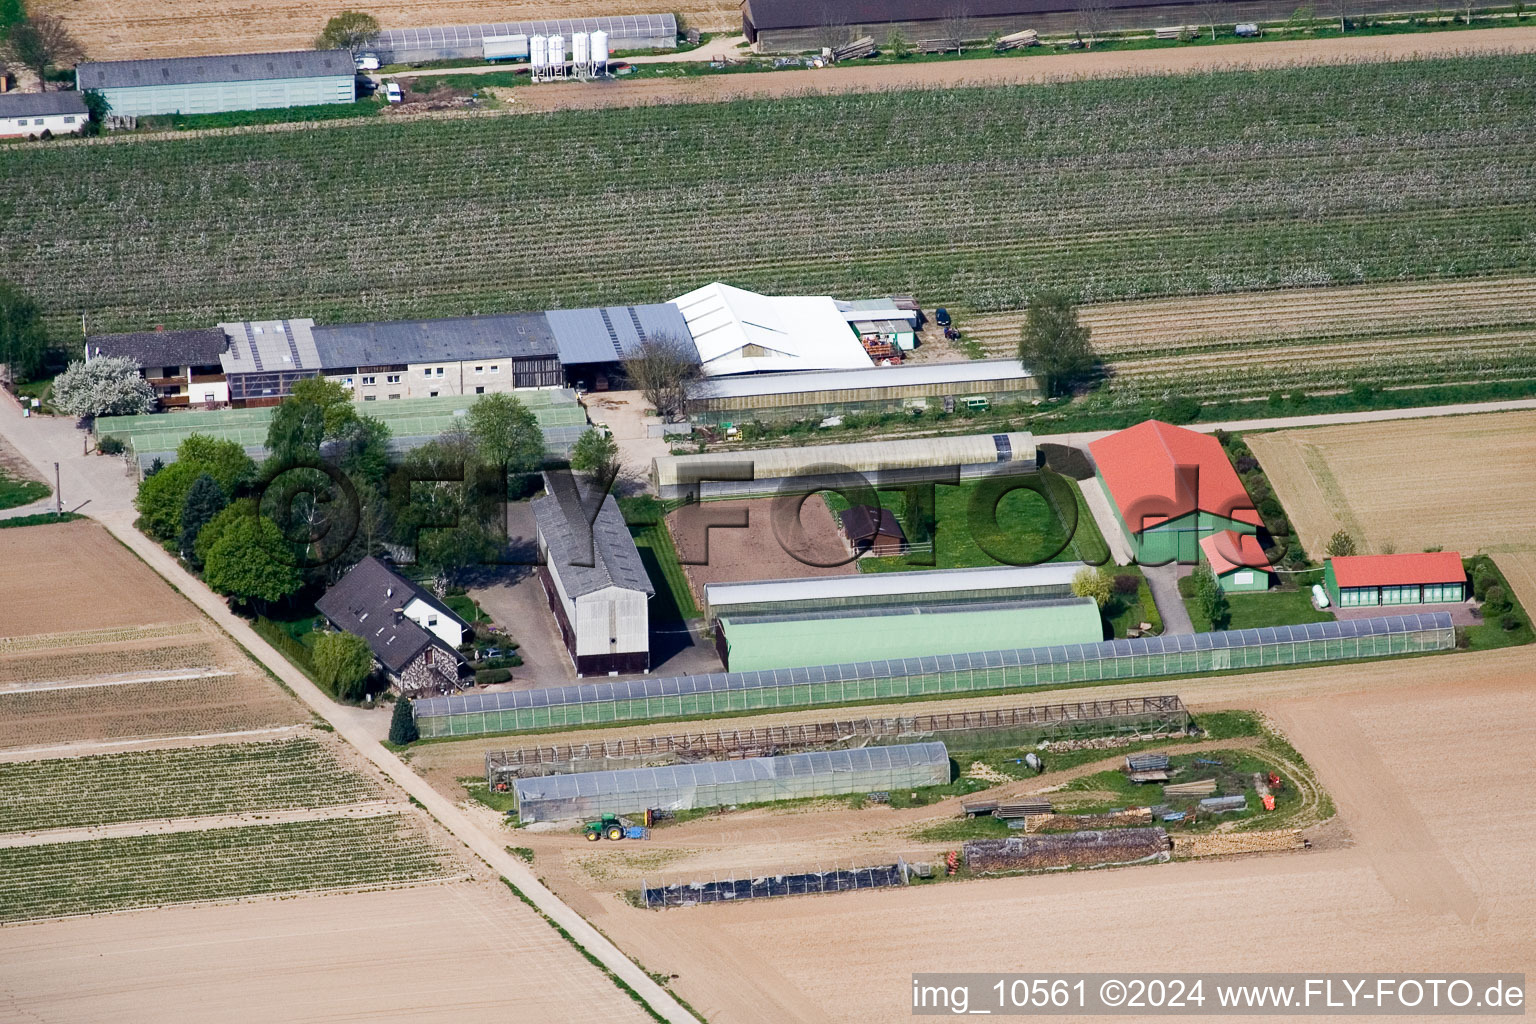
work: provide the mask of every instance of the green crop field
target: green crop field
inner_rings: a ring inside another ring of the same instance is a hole
[[[603,302],[663,300],[716,278],[767,291],[858,296],[901,291],[967,311],[1015,309],[1039,285],[1064,285],[1087,301],[1270,288],[1508,274],[1536,270],[1536,196],[1528,174],[1536,156],[1536,55],[1498,55],[938,91],[916,91],[401,123],[15,149],[0,167],[0,237],[16,240],[6,272],[45,304],[61,337],[84,311],[95,331],[199,324],[252,316],[311,316],[323,321],[478,313]],[[571,245],[546,245],[556,229]]]
[[[131,752],[79,758],[0,764],[0,832],[7,832],[250,811],[332,806],[381,798],[381,789],[368,777],[342,763],[328,745],[310,738],[285,741]]]
[[[0,921],[16,921],[207,900],[372,885],[404,884],[457,874],[453,860],[408,816],[396,814],[376,817],[288,823],[0,849]]]

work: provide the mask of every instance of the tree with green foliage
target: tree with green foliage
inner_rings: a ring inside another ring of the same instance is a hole
[[[0,0],[0,41],[4,40],[8,35],[10,28],[25,19],[26,13],[22,0]]]
[[[1192,573],[1196,603],[1202,614],[1209,622],[1212,630],[1224,630],[1230,625],[1230,605],[1226,596],[1208,563],[1200,563]]]
[[[195,556],[195,544],[198,536],[213,518],[227,506],[228,500],[224,491],[214,477],[202,471],[193,482],[185,497],[180,517],[179,549],[183,558],[193,560]]]
[[[1029,299],[1018,352],[1021,364],[1039,380],[1042,394],[1050,396],[1067,395],[1093,372],[1096,360],[1090,341],[1090,330],[1080,323],[1076,303],[1063,292],[1041,291]]]
[[[326,632],[317,637],[312,650],[312,662],[321,685],[339,700],[358,700],[365,694],[367,681],[373,670],[374,662],[368,643],[362,638],[348,632]]]
[[[5,50],[11,61],[30,70],[38,79],[39,91],[47,91],[47,70],[57,67],[70,67],[85,59],[85,49],[70,31],[63,18],[49,13],[32,13],[10,26],[5,36]]]
[[[41,308],[29,296],[7,281],[0,280],[0,381],[8,380],[22,382],[34,379],[42,369],[48,341],[42,318]]]
[[[80,417],[144,414],[153,410],[157,401],[154,388],[141,376],[136,361],[125,357],[97,357],[87,362],[73,362],[54,379],[51,399],[55,407],[68,414]]]
[[[913,47],[900,30],[893,28],[886,39],[884,50],[900,61],[910,56],[913,51]]]
[[[192,434],[183,440],[177,449],[177,462],[187,462],[195,465],[215,479],[227,498],[231,498],[256,476],[256,465],[238,442],[202,434]]]
[[[260,516],[245,516],[232,521],[208,551],[203,579],[218,592],[255,605],[259,609],[289,597],[303,585],[303,577],[292,563],[291,551],[280,530],[272,521]]]
[[[328,20],[320,35],[315,39],[314,48],[318,50],[345,49],[355,53],[370,46],[381,32],[381,26],[375,17],[364,12],[345,10]]]
[[[1070,584],[1072,592],[1075,596],[1092,598],[1100,609],[1106,606],[1113,594],[1113,581],[1102,573],[1091,567],[1085,567],[1077,571]]]
[[[415,721],[411,700],[402,696],[396,701],[392,717],[388,738],[390,743],[400,746],[404,746],[419,740],[419,731]]]
[[[185,439],[178,448],[178,456],[175,462],[145,479],[140,486],[135,505],[150,533],[164,541],[180,538],[184,530],[183,512],[194,483],[203,475],[210,476],[222,492],[227,503],[254,474],[256,466],[238,443],[195,433]]]
[[[1334,533],[1327,543],[1325,548],[1327,555],[1335,557],[1351,556],[1355,554],[1357,549],[1352,537],[1348,531],[1341,529]]]
[[[610,432],[602,428],[590,427],[580,436],[573,447],[570,461],[571,469],[589,473],[607,489],[617,477],[619,468],[619,449]]]
[[[111,112],[111,105],[103,93],[98,90],[91,89],[81,91],[80,95],[87,109],[88,118],[87,122],[81,129],[81,134],[93,136],[100,134],[107,119]]]
[[[381,487],[388,476],[392,460],[390,448],[391,430],[384,421],[370,416],[356,416],[349,421],[338,424],[335,439],[337,447],[334,453],[338,466],[358,485],[365,483]]]
[[[205,565],[209,554],[212,548],[234,523],[243,518],[253,518],[259,514],[255,499],[251,498],[242,498],[231,502],[211,519],[199,532],[193,544],[193,562],[200,566]]]
[[[478,458],[488,465],[501,468],[509,478],[535,472],[541,468],[546,454],[542,431],[535,416],[520,400],[509,394],[486,394],[477,399],[468,411],[468,430],[473,440]]]
[[[295,382],[288,397],[277,407],[269,423],[266,447],[269,453],[269,465],[288,466],[319,460],[322,443],[346,436],[358,418],[349,393],[340,383],[314,377]]]

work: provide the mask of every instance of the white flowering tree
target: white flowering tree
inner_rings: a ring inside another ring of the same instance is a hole
[[[52,404],[61,411],[77,416],[123,415],[145,413],[153,410],[156,400],[154,388],[141,377],[134,361],[124,357],[98,357],[86,363],[74,362],[54,380],[52,392]]]

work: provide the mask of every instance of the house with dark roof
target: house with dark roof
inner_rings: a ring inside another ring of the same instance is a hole
[[[457,688],[464,659],[456,650],[473,628],[433,594],[399,574],[378,558],[370,557],[359,562],[316,602],[316,608],[334,628],[362,637],[392,684],[407,696],[447,692]]]
[[[130,358],[154,388],[160,408],[195,406],[208,407],[227,404],[230,398],[227,379],[221,362],[228,342],[223,328],[166,331],[162,329],[129,333],[91,336],[85,342],[85,359],[109,356]]]
[[[1466,599],[1466,573],[1460,556],[1456,551],[1331,557],[1326,560],[1324,582],[1329,597],[1336,607],[1342,608],[1431,603],[1460,603]]]
[[[354,102],[356,95],[354,58],[348,50],[324,50],[259,53],[82,63],[76,67],[76,90],[96,90],[109,102],[113,116],[138,116],[209,113]]]
[[[0,137],[42,136],[46,132],[55,135],[78,132],[84,128],[90,118],[83,98],[78,92],[62,91],[27,93],[13,91],[0,93]]]
[[[888,509],[859,504],[841,511],[838,516],[840,527],[851,548],[859,554],[867,553],[873,556],[898,556],[906,550],[906,540],[903,529],[893,512]]]
[[[1089,444],[1098,480],[1140,564],[1198,563],[1202,539],[1227,530],[1240,534],[1256,534],[1263,522],[1220,443],[1212,436],[1151,419]]]
[[[541,561],[538,571],[549,604],[579,676],[643,672],[650,669],[648,603],[655,592],[614,496],[591,489],[585,480],[568,473],[545,474],[546,494],[532,501]]]

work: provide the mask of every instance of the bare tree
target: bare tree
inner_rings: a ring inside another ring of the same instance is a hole
[[[1111,7],[1108,0],[1076,0],[1075,5],[1083,30],[1087,32],[1091,42],[1097,43],[1100,36],[1107,30]]]
[[[46,91],[46,73],[50,68],[74,65],[85,58],[85,50],[70,32],[62,18],[52,14],[38,13],[29,16],[11,27],[4,47],[11,61],[32,71],[39,79],[39,91]]]
[[[686,416],[693,386],[701,376],[698,354],[691,342],[669,335],[655,335],[645,340],[624,359],[624,370],[631,383],[664,420],[672,421]]]
[[[941,40],[958,53],[963,52],[963,44],[974,37],[974,33],[968,0],[948,0],[944,7],[940,22]]]
[[[1216,23],[1225,21],[1226,7],[1226,0],[1203,0],[1198,6],[1202,19],[1210,29],[1212,41],[1216,41],[1217,36]]]
[[[836,50],[851,41],[852,35],[843,4],[835,2],[826,2],[822,4],[819,20],[818,40],[822,48]]]

